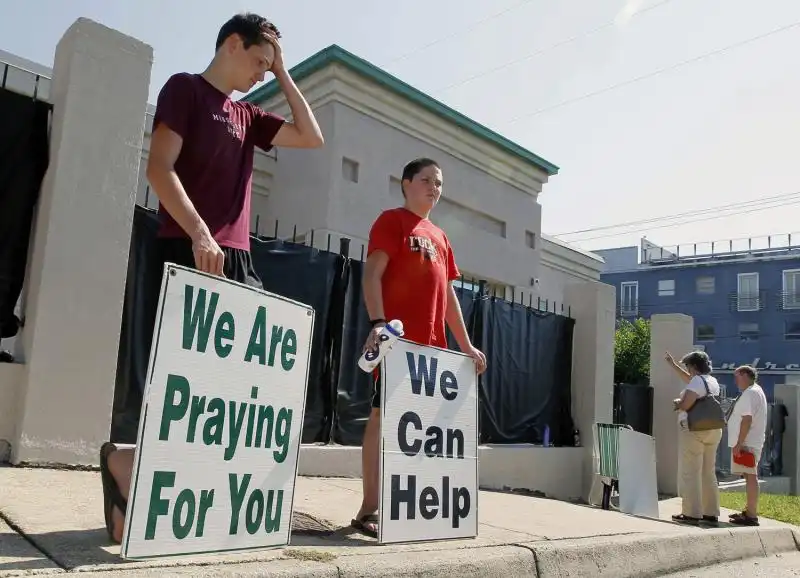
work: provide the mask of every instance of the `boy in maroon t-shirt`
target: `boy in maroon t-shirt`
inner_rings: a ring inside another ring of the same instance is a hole
[[[154,256],[157,268],[162,269],[165,262],[171,262],[258,287],[262,285],[251,261],[249,232],[254,146],[268,152],[272,147],[317,148],[323,145],[323,137],[311,109],[284,67],[279,30],[270,22],[257,14],[247,13],[234,16],[221,27],[216,43],[216,55],[202,74],[178,73],[169,78],[158,96],[147,168],[147,177],[160,202],[159,213],[161,220]],[[133,449],[118,449],[110,441],[101,448],[101,468],[105,502],[104,506],[107,531],[113,541],[121,541],[134,455]],[[246,93],[268,73],[273,73],[282,89],[292,112],[293,124],[250,103],[230,99],[234,91]],[[161,279],[158,275],[150,289],[148,315],[154,318]]]
[[[442,174],[436,161],[423,158],[411,162],[404,168],[401,185],[405,201],[405,206],[383,212],[373,224],[370,234],[363,283],[364,299],[373,328],[363,349],[377,348],[377,336],[387,320],[400,319],[404,326],[404,338],[420,344],[447,348],[445,323],[450,327],[461,351],[472,356],[480,373],[486,370],[486,359],[483,353],[473,346],[468,335],[452,282],[459,276],[452,249],[445,233],[427,218],[441,196]],[[369,536],[377,537],[379,485],[380,388],[379,371],[375,371],[372,407],[362,443],[362,470],[363,498],[360,510],[350,524]]]

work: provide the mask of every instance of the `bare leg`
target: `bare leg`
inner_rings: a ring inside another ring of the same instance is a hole
[[[380,408],[372,408],[365,430],[362,446],[362,472],[363,500],[356,518],[360,518],[365,515],[374,514],[379,509],[379,452],[380,430]],[[378,531],[374,523],[369,522],[364,525],[371,531]]]
[[[131,483],[134,454],[134,448],[124,448],[114,451],[108,455],[108,468],[115,480],[123,497],[127,500]],[[114,507],[112,511],[113,537],[116,542],[121,542],[124,525],[125,513]]]
[[[753,518],[757,518],[758,514],[758,507],[759,491],[758,476],[754,474],[744,474],[746,485],[746,495],[747,499],[746,514]]]

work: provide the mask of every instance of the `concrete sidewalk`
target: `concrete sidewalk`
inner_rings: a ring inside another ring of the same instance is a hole
[[[702,565],[800,549],[800,532],[797,528],[764,519],[759,529],[722,527],[714,530],[679,526],[668,520],[678,510],[679,500],[661,502],[661,520],[651,520],[543,498],[487,491],[480,492],[480,536],[475,540],[384,546],[349,529],[349,523],[360,502],[360,479],[298,478],[295,506],[295,530],[290,547],[253,553],[127,563],[119,558],[119,547],[108,543],[103,523],[101,482],[98,473],[90,472],[0,467],[0,512],[8,524],[0,521],[0,577],[36,574],[81,572],[83,576],[314,576],[325,577],[423,575],[428,576],[523,576],[540,577],[575,576],[649,577]]]

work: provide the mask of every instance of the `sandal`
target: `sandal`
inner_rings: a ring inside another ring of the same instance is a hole
[[[687,524],[696,525],[700,523],[701,519],[687,516],[683,514],[672,515],[672,520],[676,522],[681,523]]]
[[[112,442],[106,442],[101,446],[100,453],[100,467],[104,501],[104,513],[106,529],[110,540],[114,543],[117,543],[113,536],[113,519],[112,514],[115,506],[124,516],[127,510],[127,502],[123,497],[115,480],[108,467],[108,456],[118,449]]]
[[[351,527],[358,530],[366,535],[377,539],[378,535],[377,530],[372,530],[365,525],[370,523],[377,525],[379,521],[379,516],[376,514],[365,514],[359,518],[351,520]]]
[[[729,515],[729,523],[737,525],[746,526],[760,526],[760,523],[757,517],[748,516],[745,511],[741,513],[737,513]]]

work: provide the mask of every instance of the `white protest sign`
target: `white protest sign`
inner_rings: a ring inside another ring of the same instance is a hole
[[[478,433],[477,375],[474,360],[461,353],[417,345],[402,339],[397,341],[382,362],[381,421],[382,454],[381,465],[381,504],[379,526],[379,543],[390,543],[476,537],[478,533]]]
[[[124,559],[135,559],[248,550],[289,544],[297,463],[304,410],[314,312],[310,307],[240,284],[167,263],[164,274],[152,346],[121,551]]]

